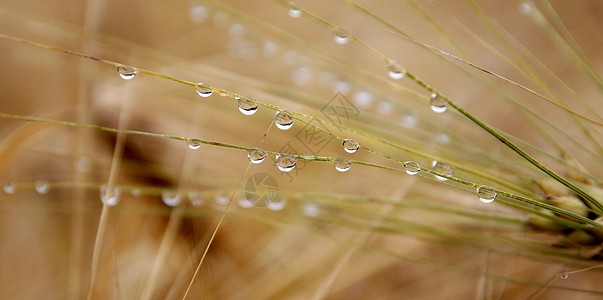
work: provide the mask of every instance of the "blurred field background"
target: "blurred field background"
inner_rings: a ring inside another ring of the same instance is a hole
[[[203,144],[198,150],[189,149],[184,141],[41,122],[27,122],[1,117],[0,126],[0,226],[0,299],[182,299],[228,199],[235,196],[186,299],[598,299],[602,295],[601,238],[591,235],[570,237],[578,231],[546,222],[537,228],[527,212],[498,202],[483,204],[472,191],[455,188],[456,184],[358,164],[345,173],[335,171],[331,162],[299,161],[291,173],[282,173],[275,167],[273,154],[260,164],[249,165],[246,151]],[[537,186],[548,177],[452,108],[440,115],[429,110],[429,92],[406,77],[396,81],[388,77],[386,62],[353,39],[342,45],[334,42],[334,29],[307,16],[293,18],[285,1],[20,1],[0,0],[0,33],[210,86],[324,120],[332,99],[346,99],[358,112],[340,120],[342,126],[366,135],[308,120],[337,136],[320,133],[314,138],[326,141],[324,147],[311,146],[306,125],[298,120],[286,132],[271,126],[275,111],[263,106],[252,116],[240,114],[235,98],[214,94],[201,99],[193,87],[141,72],[129,81],[120,79],[115,66],[6,38],[0,38],[0,113],[27,116],[207,140],[253,148],[266,136],[261,148],[272,152],[340,157],[401,169],[405,166],[362,149],[352,155],[343,151],[340,138],[353,138],[361,145],[402,161],[415,161],[427,169],[435,157],[456,166],[455,176],[546,202],[551,193]],[[484,122],[522,142],[522,148],[559,174],[571,177],[569,165],[582,165],[587,185],[600,197],[603,162],[601,127],[578,117],[516,86],[400,37],[378,20],[385,21],[419,41],[455,55],[519,83],[601,123],[603,50],[603,4],[599,1],[357,1],[378,19],[344,1],[296,1],[298,7],[335,25],[395,61]],[[245,207],[246,184],[251,176],[264,173],[276,178],[282,207]],[[119,188],[118,205],[102,207],[100,188],[107,185]],[[176,207],[166,206],[161,200],[178,194],[182,202]],[[405,151],[377,140],[398,144],[413,151]],[[488,181],[472,170],[500,181]],[[528,114],[516,102],[536,113]]]

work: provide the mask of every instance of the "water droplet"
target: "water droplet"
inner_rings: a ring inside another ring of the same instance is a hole
[[[197,139],[187,139],[186,142],[189,148],[193,150],[199,149],[201,147],[202,143],[202,141]]]
[[[229,35],[233,38],[241,38],[245,35],[246,29],[242,24],[236,23],[232,25],[231,25],[229,29]]]
[[[161,197],[164,204],[171,207],[174,207],[180,204],[181,200],[181,197],[177,190],[163,190],[162,193]]]
[[[138,188],[133,188],[130,190],[130,194],[133,196],[137,197],[141,195],[141,190]]]
[[[407,174],[411,175],[415,175],[419,173],[421,169],[418,163],[411,161],[406,161],[404,164],[405,170]]]
[[[209,17],[209,13],[208,9],[201,5],[193,5],[189,10],[189,18],[194,22],[199,22],[197,23],[204,22]]]
[[[254,206],[254,203],[251,201],[250,200],[241,198],[241,199],[238,200],[239,207],[240,206],[244,208],[250,208]]]
[[[313,81],[314,77],[314,75],[311,69],[307,67],[297,67],[292,71],[291,76],[292,80],[296,85],[303,86],[309,85]]]
[[[477,190],[477,194],[479,198],[479,200],[483,202],[484,203],[489,203],[493,202],[496,198],[497,196],[497,192],[492,187],[488,186],[480,186]]]
[[[216,196],[215,201],[217,204],[222,205],[227,205],[230,200],[230,198],[229,196],[219,195],[220,196]]]
[[[531,14],[532,10],[532,7],[530,3],[525,2],[521,2],[519,5],[519,12],[523,15],[527,15]]]
[[[287,202],[285,198],[282,197],[278,199],[280,200],[278,201],[271,200],[266,207],[270,210],[274,211],[278,211],[282,210],[286,206],[286,202]]]
[[[193,206],[198,207],[202,206],[204,201],[203,200],[202,193],[197,191],[191,191],[188,193],[188,197],[190,202]]]
[[[418,124],[419,120],[419,119],[417,116],[413,115],[405,115],[401,117],[401,122],[403,127],[404,126],[406,128],[413,128]]]
[[[122,79],[127,80],[132,79],[138,72],[138,71],[131,67],[127,66],[118,66],[117,68],[119,75]]]
[[[250,149],[248,152],[248,157],[253,164],[258,164],[264,161],[268,154],[264,151],[256,148],[257,149]]]
[[[389,115],[392,113],[393,109],[393,105],[389,102],[380,102],[377,106],[377,111],[382,114],[385,115]]]
[[[289,172],[293,170],[295,168],[297,160],[297,157],[296,157],[289,155],[281,155],[276,157],[276,164],[279,169],[283,172]]]
[[[102,202],[103,203],[109,206],[115,206],[119,201],[120,194],[121,192],[119,188],[118,187],[114,187],[110,190],[107,185],[101,185],[99,191],[100,189],[100,198]]]
[[[205,98],[210,96],[214,93],[213,92],[210,88],[211,86],[208,84],[204,83],[198,83],[197,88],[196,86],[196,91],[198,95]]]
[[[388,72],[388,76],[392,79],[396,80],[401,79],[405,76],[405,73],[403,69],[397,62],[393,61],[389,63],[388,62],[387,68]]]
[[[334,37],[334,41],[338,44],[343,45],[348,43],[349,41],[349,36],[347,32],[343,29],[337,29]]]
[[[48,182],[45,180],[36,180],[34,184],[36,192],[40,194],[47,194],[48,192]]]
[[[303,209],[304,216],[305,215],[309,217],[315,217],[319,215],[320,213],[320,207],[317,205],[313,203],[308,203],[304,205],[302,209]]]
[[[296,4],[292,2],[288,4],[290,7],[288,11],[288,15],[293,18],[298,18],[302,16],[302,11],[298,9]]]
[[[357,91],[353,96],[354,101],[356,105],[360,108],[367,108],[371,106],[373,101],[372,94],[368,92],[364,91]]]
[[[244,98],[239,98],[238,101],[238,108],[241,113],[245,115],[253,115],[258,109],[258,104],[255,102],[251,100]]]
[[[454,171],[455,170],[453,166],[449,164],[437,161],[432,161],[432,166],[434,171],[444,175],[451,176],[453,175]],[[444,181],[448,180],[449,179],[441,176],[434,175],[434,176],[437,180]]]
[[[334,161],[334,165],[336,170],[340,172],[345,172],[347,171],[351,168],[352,164],[349,160],[339,159]]]
[[[14,194],[16,191],[16,187],[14,182],[12,181],[8,181],[6,182],[5,183],[3,189],[6,194]]]
[[[76,160],[75,164],[75,168],[80,171],[83,172],[89,172],[91,169],[91,162],[89,158],[84,156]]]
[[[561,271],[563,272],[559,272],[561,273],[559,274],[561,279],[567,279],[569,277],[569,273],[566,271]]]
[[[434,92],[431,96],[430,104],[431,106],[431,110],[434,112],[438,113],[442,113],[446,111],[448,107],[448,104],[446,100]]]
[[[343,144],[344,150],[349,153],[354,153],[359,149],[359,145],[355,140],[351,139],[347,139],[345,140],[344,140],[342,144]]]
[[[300,157],[307,160],[310,160],[315,158],[315,155],[311,153],[302,153],[304,154],[300,154]]]
[[[275,118],[274,122],[277,127],[278,128],[282,130],[286,130],[290,129],[293,125],[294,121],[294,119],[290,111],[286,110],[280,110],[275,114]]]

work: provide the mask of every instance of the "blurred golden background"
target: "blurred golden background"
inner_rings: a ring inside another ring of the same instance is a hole
[[[406,76],[398,81],[388,77],[388,58],[506,136],[555,172],[571,177],[568,156],[579,166],[594,194],[600,195],[602,173],[601,127],[575,115],[601,122],[603,5],[597,0],[579,1],[296,1],[299,12],[283,1],[0,1],[1,40],[0,175],[5,192],[0,193],[0,299],[182,299],[191,283],[187,299],[596,299],[601,296],[600,239],[588,231],[583,238],[570,237],[580,231],[549,222],[539,227],[530,222],[530,213],[496,201],[488,206],[478,200],[473,189],[451,182],[405,174],[403,161],[414,161],[429,169],[432,160],[445,161],[457,168],[453,176],[547,202],[553,193],[536,184],[547,176],[451,107],[441,115],[430,111],[429,91]],[[250,164],[245,150],[205,144],[193,151],[184,141],[167,137],[117,133],[97,128],[83,128],[82,124],[191,138],[296,155],[305,154],[366,162],[380,167],[354,163],[348,172],[336,172],[332,162],[299,160],[291,173],[278,171],[273,152],[260,164]],[[526,90],[401,36],[397,31],[501,75],[574,110],[574,115]],[[276,107],[292,111],[297,118],[290,130],[280,130],[272,125]],[[232,94],[253,98],[262,104],[254,115],[241,115]],[[247,207],[255,186],[256,194],[279,193],[271,207]],[[194,281],[193,275],[225,208],[229,208]],[[141,69],[130,81],[121,79],[113,62]],[[166,77],[218,88],[210,97],[199,97],[193,86]],[[354,139],[362,147],[354,154],[343,152],[342,139]],[[23,122],[10,116],[25,116],[72,122],[71,126],[50,121]],[[48,45],[110,61],[104,62],[59,51]],[[115,206],[103,205],[102,197],[119,199]],[[268,187],[249,180],[272,178]],[[334,123],[340,127],[303,117],[306,115]],[[584,215],[593,220],[598,215],[592,208]],[[350,114],[332,115],[344,106]],[[565,281],[558,275],[570,271]]]

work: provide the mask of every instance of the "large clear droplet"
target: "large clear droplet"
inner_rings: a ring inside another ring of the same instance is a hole
[[[123,79],[126,80],[132,79],[138,72],[138,71],[131,67],[127,66],[118,66],[117,68],[119,76]]]
[[[388,62],[387,68],[389,77],[395,80],[402,79],[405,75],[405,73],[401,66],[397,63],[397,62],[393,61],[389,63]]]
[[[47,194],[48,192],[48,182],[45,180],[36,180],[34,184],[35,189],[37,193],[42,194]]]
[[[292,2],[288,5],[290,6],[288,11],[288,15],[293,18],[298,18],[302,16],[302,11],[299,9],[298,9],[296,4]]]
[[[561,271],[563,272],[559,272],[561,273],[559,274],[561,279],[567,279],[569,277],[569,273],[566,271]]]
[[[194,207],[198,207],[202,206],[204,202],[203,200],[202,193],[197,191],[190,191],[188,194],[188,198],[190,202]]]
[[[161,197],[164,204],[171,207],[174,207],[180,204],[181,201],[181,197],[178,191],[172,190],[163,190],[162,193]]]
[[[349,170],[351,168],[352,164],[349,160],[341,159],[339,159],[334,161],[334,166],[337,171],[341,172],[345,172]]]
[[[275,118],[274,122],[277,127],[278,128],[282,130],[286,130],[290,129],[293,125],[294,121],[294,119],[291,112],[287,110],[280,110],[275,114]]]
[[[434,112],[438,113],[442,113],[446,111],[448,107],[448,104],[446,100],[442,97],[435,93],[434,92],[431,96],[430,104],[431,106],[431,110]]]
[[[404,164],[405,170],[407,174],[411,175],[415,175],[419,173],[421,169],[418,163],[411,161],[406,161]]]
[[[253,115],[258,109],[258,104],[255,102],[248,99],[243,98],[239,98],[238,101],[238,108],[241,113],[245,115]]]
[[[345,139],[342,144],[343,144],[344,150],[349,153],[354,153],[359,149],[359,145],[355,140],[351,139]]]
[[[295,168],[297,160],[297,157],[296,157],[289,155],[281,155],[276,157],[276,164],[279,169],[283,172],[289,172],[293,170]]]
[[[16,191],[16,187],[14,182],[12,181],[8,181],[4,183],[3,189],[6,194],[14,194]]]
[[[203,83],[199,83],[196,88],[196,91],[198,95],[205,98],[210,96],[214,93],[213,92],[210,88],[211,87],[209,84]]]
[[[264,151],[256,148],[257,149],[250,149],[248,152],[248,157],[253,164],[258,164],[264,161],[268,154]]]
[[[497,197],[497,193],[493,187],[487,186],[483,185],[485,186],[480,186],[477,190],[477,194],[480,201],[484,203],[489,203],[493,202],[496,198]]]
[[[199,149],[201,147],[202,143],[202,141],[197,139],[187,139],[186,142],[189,148],[193,150]]]
[[[286,198],[282,197],[281,197],[277,200],[272,200],[268,203],[267,208],[270,210],[275,211],[279,211],[283,209],[286,205]]]
[[[455,170],[453,166],[449,164],[437,161],[433,161],[432,166],[434,171],[444,175],[451,176],[454,174],[454,170]],[[434,176],[437,180],[444,181],[448,180],[449,179],[441,176],[435,175]]]
[[[103,203],[109,206],[115,206],[119,201],[121,190],[117,187],[112,187],[110,190],[107,185],[101,185],[99,191],[100,189],[100,198],[102,202]]]
[[[336,43],[341,45],[346,44],[349,42],[349,36],[347,32],[343,29],[338,29],[335,34],[334,39],[334,40]]]

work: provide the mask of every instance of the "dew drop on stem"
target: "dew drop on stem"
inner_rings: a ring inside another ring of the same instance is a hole
[[[200,148],[202,144],[202,141],[198,139],[187,139],[186,142],[189,148],[193,150],[196,150]]]
[[[433,161],[432,166],[434,171],[444,175],[451,176],[454,174],[454,168],[452,165],[438,161]],[[449,179],[441,176],[435,175],[434,176],[435,178],[440,181],[445,181]]]
[[[117,69],[119,75],[122,79],[127,80],[132,79],[138,72],[138,71],[131,67],[127,66],[118,66]]]
[[[281,155],[276,157],[276,164],[279,170],[283,172],[289,172],[293,170],[295,168],[297,160],[297,157],[296,157],[289,155]]]
[[[351,139],[346,139],[342,142],[344,150],[348,153],[354,153],[359,149],[359,145],[355,140]]]
[[[300,18],[302,15],[302,11],[299,9],[298,9],[296,4],[292,2],[288,4],[290,5],[289,6],[288,15],[293,18]]]
[[[286,130],[290,129],[293,125],[294,121],[294,119],[291,112],[287,110],[280,110],[275,114],[275,118],[274,120],[276,127],[282,130]]]
[[[238,108],[241,113],[245,115],[253,115],[258,109],[258,104],[255,102],[251,100],[243,98],[238,98]]]
[[[343,29],[337,29],[335,33],[334,40],[337,44],[342,45],[347,44],[349,41],[349,36],[347,32]]]
[[[491,203],[496,199],[497,195],[497,193],[493,187],[487,186],[483,185],[483,186],[478,187],[477,192],[478,197],[481,202],[486,203]]]
[[[411,161],[406,161],[404,164],[405,170],[408,175],[417,175],[420,171],[421,170],[419,164],[415,162]]]
[[[393,61],[389,63],[388,63],[387,67],[388,75],[390,78],[395,80],[402,79],[405,75],[405,73],[401,66],[397,63],[397,62]]]
[[[109,206],[114,206],[119,202],[120,198],[121,190],[117,187],[112,187],[110,190],[107,185],[102,185],[99,190],[101,202]]]
[[[247,155],[250,160],[253,164],[259,164],[264,161],[268,154],[264,151],[256,148],[257,149],[252,149],[248,150],[248,154]]]
[[[163,190],[162,193],[161,197],[164,204],[170,207],[174,207],[180,204],[181,200],[181,196],[180,195],[177,191],[173,190]]]
[[[198,95],[205,98],[210,96],[214,93],[213,92],[210,88],[211,87],[209,84],[203,83],[199,83],[196,88],[196,91]]]
[[[16,191],[16,187],[14,182],[12,181],[8,181],[4,183],[3,189],[6,194],[14,194]]]
[[[36,180],[34,184],[35,189],[37,193],[41,194],[45,194],[48,193],[48,182],[45,180]]]
[[[352,164],[349,160],[341,159],[339,159],[334,161],[334,166],[337,171],[341,172],[345,172],[349,170],[351,168]]]
[[[435,93],[433,93],[430,98],[430,103],[432,112],[441,113],[445,112],[448,108],[448,103],[444,98],[439,95]]]

